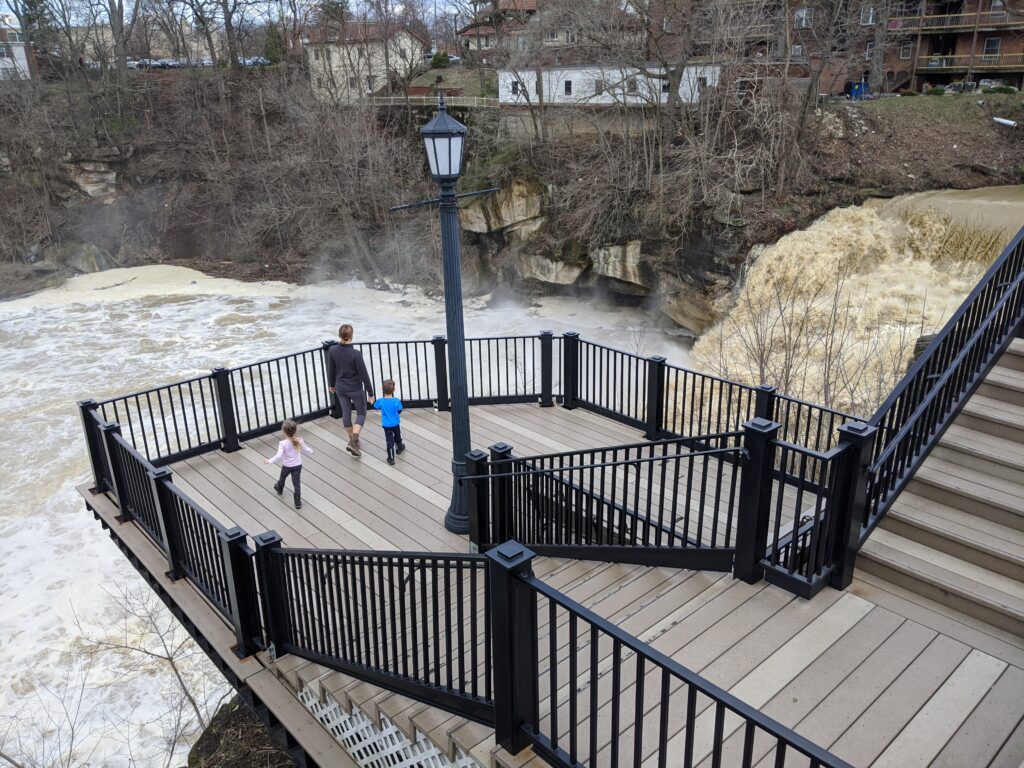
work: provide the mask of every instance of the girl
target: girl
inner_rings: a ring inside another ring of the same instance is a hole
[[[282,428],[285,438],[279,442],[277,453],[271,459],[265,459],[265,464],[274,464],[281,460],[281,470],[279,479],[274,488],[278,495],[282,495],[286,479],[291,476],[293,485],[295,509],[301,509],[301,485],[302,453],[313,454],[313,449],[307,446],[301,437],[296,437],[297,423],[289,419],[282,422]]]

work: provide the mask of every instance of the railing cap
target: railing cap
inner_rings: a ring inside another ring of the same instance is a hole
[[[764,384],[760,384],[755,388],[760,391],[769,392],[773,393],[777,391],[777,387],[773,385]]]
[[[474,461],[482,461],[488,459],[488,454],[484,451],[480,449],[472,449],[471,451],[467,452],[466,456],[467,460]]]
[[[498,442],[489,446],[491,451],[498,453],[504,453],[512,451],[512,446],[503,442]]]
[[[858,421],[848,422],[838,427],[838,431],[842,434],[859,438],[867,438],[873,436],[877,431],[877,427],[871,425],[867,423]]]
[[[782,426],[777,422],[761,417],[754,417],[744,424],[744,429],[755,432],[766,434],[779,429]]]
[[[534,552],[515,540],[509,540],[500,545],[489,550],[485,556],[503,568],[518,571],[529,564],[535,556]]]
[[[283,538],[275,531],[267,531],[254,536],[254,540],[258,548],[263,548],[281,545]]]
[[[651,362],[661,364],[667,363],[667,358],[663,356],[657,355],[653,355],[646,358]]]
[[[572,331],[568,331],[563,334],[564,337],[577,338],[580,336],[579,332]]]
[[[218,535],[223,541],[230,542],[236,541],[240,539],[244,541],[247,535],[245,531],[241,527],[235,526],[233,528],[219,532]],[[269,532],[276,536],[277,533]]]
[[[172,478],[172,471],[166,467],[160,467],[147,470],[149,477],[155,480],[160,480]]]

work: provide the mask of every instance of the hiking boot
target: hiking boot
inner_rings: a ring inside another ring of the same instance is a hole
[[[392,466],[396,464],[395,457],[395,451],[392,447],[392,449],[388,449],[387,454],[387,463]]]
[[[397,446],[396,453],[400,455],[401,454],[406,450],[405,442],[401,442],[397,444]]]
[[[275,484],[273,487],[277,494],[277,495],[281,496],[283,493],[283,485],[279,484]]]
[[[346,449],[349,453],[355,457],[360,457],[361,453],[358,435],[353,435],[350,439]]]
[[[294,503],[295,509],[301,509],[302,505],[300,496],[296,494],[294,497]]]

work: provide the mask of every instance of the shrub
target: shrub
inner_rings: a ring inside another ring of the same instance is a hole
[[[916,91],[909,89],[903,89],[898,92],[901,97],[911,97],[919,95]]]
[[[1011,86],[1001,85],[1003,86],[996,86],[982,89],[982,93],[993,94],[1012,94],[1017,92],[1017,89]]]
[[[449,65],[449,55],[445,52],[439,52],[432,57],[431,64],[431,68],[447,68]]]
[[[945,93],[945,89],[940,87],[934,87],[925,91],[925,95],[936,96],[943,96]]]

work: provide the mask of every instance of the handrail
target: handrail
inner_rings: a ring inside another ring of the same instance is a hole
[[[641,464],[660,462],[677,459],[692,459],[729,454],[740,456],[744,455],[744,448],[737,446],[724,448],[703,450],[674,454],[664,454],[600,463],[567,465],[563,467],[551,466],[520,471],[504,472],[494,472],[483,475],[464,476],[461,481],[528,476],[557,473],[561,471],[570,471],[608,468],[624,466],[637,466]],[[492,467],[498,463],[518,464],[528,463],[528,457],[517,458],[492,463]]]

